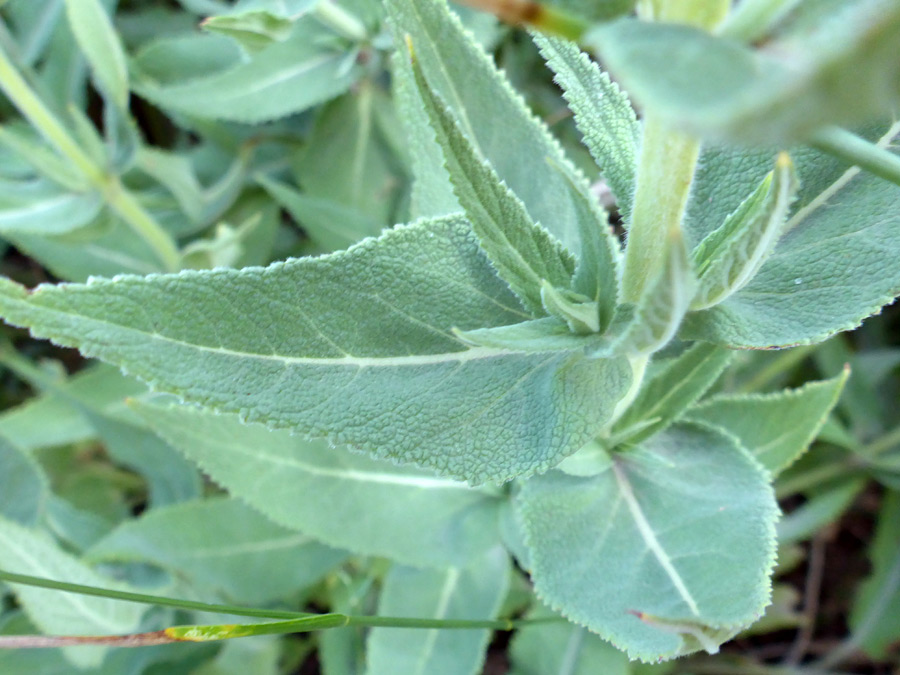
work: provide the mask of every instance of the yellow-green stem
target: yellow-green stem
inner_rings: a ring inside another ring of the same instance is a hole
[[[623,300],[638,303],[645,288],[665,262],[667,244],[680,228],[699,152],[699,140],[671,128],[651,114],[645,117],[632,221],[628,234],[623,277]]]
[[[0,48],[0,88],[31,124],[99,190],[111,208],[143,239],[151,246],[167,271],[176,271],[180,265],[180,257],[176,246],[170,235],[162,228],[123,185],[117,176],[110,175],[95,163],[70,136],[64,127],[38,97],[14,67],[5,51]]]

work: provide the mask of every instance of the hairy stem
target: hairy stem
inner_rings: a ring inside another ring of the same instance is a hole
[[[900,185],[900,158],[882,146],[870,142],[846,130],[835,126],[831,126],[818,131],[811,140],[810,145],[822,151],[863,169],[888,181]]]

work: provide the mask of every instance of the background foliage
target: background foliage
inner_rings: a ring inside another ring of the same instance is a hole
[[[585,566],[621,588],[626,601],[675,596],[625,583],[638,557],[632,520],[607,508],[626,484],[653,496],[660,466],[676,457],[683,469],[670,499],[714,505],[713,477],[735,476],[734,513],[708,516],[729,547],[764,568],[776,551],[744,546],[772,536],[737,526],[772,510],[754,471],[769,470],[782,509],[772,601],[764,616],[714,656],[702,654],[663,664],[641,665],[582,627],[563,621],[530,624],[515,632],[343,628],[294,637],[257,637],[204,645],[0,651],[0,673],[344,673],[421,673],[887,673],[900,666],[900,449],[897,316],[890,308],[855,331],[816,345],[724,355],[697,346],[657,365],[644,397],[613,428],[635,442],[650,439],[621,466],[623,481],[556,470],[520,487],[494,483],[553,465],[585,440],[570,438],[523,466],[513,450],[569,414],[605,425],[597,400],[617,401],[628,387],[627,374],[612,360],[566,385],[586,392],[571,409],[540,398],[533,409],[504,409],[498,420],[517,419],[493,439],[508,462],[471,456],[477,435],[449,459],[421,456],[420,437],[451,443],[461,435],[444,423],[455,392],[421,410],[413,437],[398,438],[393,426],[353,428],[350,412],[322,422],[354,447],[383,432],[375,446],[441,471],[411,468],[252,422],[299,423],[321,393],[297,375],[272,390],[260,364],[233,364],[223,406],[250,419],[177,405],[119,370],[3,327],[0,431],[0,568],[74,582],[216,603],[448,620],[553,616],[535,596],[528,570],[541,574],[540,595],[603,620],[613,637],[624,619],[604,589],[578,582]],[[0,231],[3,275],[24,284],[215,268],[232,315],[199,315],[189,308],[170,313],[174,289],[162,278],[104,296],[104,282],[92,281],[78,310],[90,318],[116,311],[151,336],[161,324],[225,347],[282,350],[321,334],[320,356],[344,354],[305,314],[326,315],[339,293],[355,306],[354,329],[367,359],[427,352],[438,360],[457,339],[432,329],[447,317],[479,345],[526,336],[480,333],[547,312],[533,279],[569,280],[590,291],[616,281],[584,277],[532,218],[568,246],[584,238],[583,223],[600,217],[585,188],[613,194],[617,226],[631,222],[638,130],[628,99],[565,42],[530,36],[479,12],[422,1],[207,0],[9,0],[2,7],[0,76],[36,101],[29,125],[8,98],[0,98]],[[737,346],[792,345],[851,327],[892,297],[897,249],[883,232],[896,227],[896,188],[870,175],[821,213],[802,209],[826,192],[844,168],[804,149],[791,153],[801,175],[794,235],[742,295],[688,320],[684,335]],[[1,586],[0,634],[125,633],[183,623],[224,623],[233,617],[142,606],[8,584]],[[765,113],[785,138],[812,122],[782,100],[789,89],[816,100],[818,81],[768,80],[760,111],[711,109],[668,96],[651,59],[620,78],[635,99],[725,137],[757,142]],[[705,147],[684,234],[692,248],[738,207],[772,167],[772,152],[750,157],[736,184],[720,180],[731,151]],[[512,220],[527,232],[533,274],[502,283],[488,265],[460,267],[477,245],[457,215],[493,200],[500,206],[477,223],[482,242]],[[487,376],[478,362],[461,366],[459,389],[489,392],[500,372],[510,383],[565,362],[561,356],[497,356]],[[390,227],[426,218],[427,228],[396,228],[385,238],[403,251],[401,267],[372,241],[336,257],[240,273],[229,271],[340,250]],[[701,584],[712,608],[720,585],[737,588],[746,602],[721,622],[742,625],[759,604],[759,579],[737,575]],[[627,644],[632,654],[671,653],[704,645],[650,628]],[[778,314],[763,284],[810,288],[815,300]],[[150,359],[134,358],[125,332],[81,350],[100,353],[113,344],[146,380],[159,375]],[[423,300],[388,328],[368,317],[373,301]],[[559,0],[558,5],[599,20],[628,9],[628,3]],[[612,69],[657,35],[606,38],[622,48],[603,54]],[[213,367],[189,352],[159,357],[181,374]],[[611,111],[597,120],[578,89],[603,88]],[[710,452],[735,438],[757,449],[754,459]],[[413,36],[417,64],[392,41],[389,21]],[[348,411],[371,406],[377,386],[362,381]],[[661,529],[678,526],[663,497],[650,516]],[[608,553],[592,539],[598,522],[617,534]],[[861,133],[889,145],[897,128],[874,125]],[[773,180],[787,202],[795,189],[787,170]],[[443,148],[451,174],[480,176],[470,184],[452,184],[440,159]],[[846,235],[858,220],[867,237],[851,252]],[[832,288],[810,284],[825,268],[838,271]],[[296,289],[312,279],[328,292],[298,298]],[[696,532],[673,538],[688,553],[699,545]],[[3,282],[7,317],[17,312],[11,283]],[[588,254],[609,262],[612,249],[601,239]],[[827,121],[859,121],[837,109],[821,111]],[[52,326],[55,297],[36,301]],[[168,389],[196,396],[188,376]],[[879,216],[862,223],[853,213],[880,208]],[[668,402],[661,395],[685,380],[687,386]],[[703,97],[697,73],[680,74]],[[352,336],[346,316],[329,325]],[[543,515],[566,513],[566,529]],[[598,320],[610,325],[616,308],[608,306]],[[198,284],[192,308],[210,293]],[[266,325],[278,305],[283,325]],[[485,405],[477,396],[457,416]]]

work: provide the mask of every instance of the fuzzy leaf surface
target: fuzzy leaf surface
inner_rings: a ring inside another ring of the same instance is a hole
[[[548,65],[556,74],[555,80],[563,90],[565,98],[574,114],[576,123],[583,136],[584,141],[616,198],[617,205],[625,221],[629,223],[634,194],[640,127],[628,97],[595,63],[572,42],[535,33],[533,37]]]
[[[553,465],[599,432],[628,386],[631,374],[624,359],[586,359],[583,353],[524,353],[485,348],[468,348],[450,331],[509,324],[525,317],[507,288],[494,274],[468,226],[453,217],[397,229],[340,253],[237,271],[223,269],[144,278],[122,277],[79,285],[43,286],[31,292],[7,280],[0,291],[0,313],[11,323],[29,326],[34,333],[116,364],[158,389],[222,411],[368,450],[376,456],[414,463],[472,482],[503,481]]]
[[[322,542],[361,554],[386,557],[414,566],[464,565],[497,544],[496,517],[501,500],[489,493],[415,469],[399,467],[390,462],[377,461],[321,441],[308,441],[284,431],[271,431],[258,424],[242,424],[235,415],[218,415],[188,406],[166,406],[138,400],[132,404],[153,428],[206,472],[214,481],[282,526],[297,530]]]
[[[378,604],[378,614],[385,616],[410,616],[438,619],[489,619],[495,617],[509,586],[510,563],[506,552],[497,547],[470,567],[424,570],[393,565],[385,578]],[[436,630],[381,628],[375,627],[368,637],[368,662],[367,675],[474,675],[482,669],[490,630]]]
[[[759,617],[769,601],[769,578],[774,562],[777,507],[766,473],[733,439],[710,427],[677,424],[633,450],[609,456],[607,470],[593,477],[578,477],[555,471],[527,480],[518,498],[527,544],[531,551],[532,575],[538,597],[571,620],[585,626],[635,658],[653,662],[702,649],[715,650],[717,645]]]
[[[687,315],[680,337],[688,339],[700,339],[738,348],[780,347],[820,342],[835,333],[853,328],[900,294],[900,268],[894,263],[900,255],[900,188],[873,175],[824,159],[819,153],[808,152],[795,157],[802,185],[797,202],[778,246],[749,284],[713,308]],[[717,191],[709,188],[716,175],[731,174],[722,189],[726,191],[720,204],[747,194],[764,175],[766,159],[757,153],[734,151],[710,156],[699,189],[692,195],[712,199]],[[696,204],[690,229],[698,233],[704,222],[697,216],[709,211]],[[881,145],[888,145],[900,130],[896,124],[881,136]]]
[[[636,399],[613,428],[613,435],[624,434],[630,443],[635,443],[660,431],[677,419],[713,385],[730,361],[732,353],[717,346],[706,343],[697,343],[667,364],[643,385]],[[637,429],[639,425],[641,430],[635,434],[628,433],[628,429]]]
[[[829,414],[836,404],[848,376],[847,372],[835,378],[809,383],[800,388],[768,394],[746,395],[718,395],[700,403],[688,412],[686,418],[722,428],[737,437],[743,446],[769,471],[777,475],[804,453],[824,424]]]
[[[412,69],[405,55],[405,36],[409,36],[416,49],[416,56],[430,85],[448,105],[468,138],[506,184],[524,203],[532,219],[542,225],[571,251],[579,251],[579,215],[573,203],[573,185],[566,173],[577,173],[543,123],[535,117],[483,49],[462,26],[458,18],[449,11],[445,1],[391,0],[385,2],[398,51],[405,56],[394,60],[394,76],[398,80],[400,108],[411,139],[410,146],[416,180],[412,198],[414,215],[441,215],[460,210],[452,193],[440,149],[428,130],[428,119],[414,88]],[[586,181],[579,174],[575,190],[588,192]]]
[[[554,286],[569,288],[575,264],[548,232],[534,223],[520,200],[502,181],[490,165],[480,158],[461,130],[448,108],[436,95],[423,75],[420,65],[413,55],[413,67],[416,84],[438,142],[444,154],[447,169],[457,197],[482,246],[499,274],[533,314],[544,314],[540,288],[544,279]]]

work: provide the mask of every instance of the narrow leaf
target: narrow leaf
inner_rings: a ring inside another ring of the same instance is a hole
[[[816,437],[839,398],[850,372],[845,370],[841,375],[832,379],[808,383],[801,388],[768,394],[746,395],[718,395],[700,403],[688,412],[687,418],[716,426],[736,436],[764,467],[776,476],[801,456]]]
[[[514,193],[505,186],[490,165],[481,158],[462,132],[446,105],[437,97],[429,85],[415,56],[414,45],[410,44],[415,80],[429,118],[445,157],[447,171],[454,186],[455,193],[484,249],[499,274],[532,312],[538,315],[545,313],[541,296],[541,287],[544,280],[555,286],[569,288],[575,264],[556,240],[532,221],[523,204]]]
[[[521,199],[532,219],[540,223],[571,251],[579,251],[579,211],[573,202],[573,185],[567,173],[577,176],[577,192],[588,191],[586,181],[571,164],[543,123],[535,117],[483,49],[463,27],[444,1],[387,0],[386,5],[398,53],[404,53],[406,35],[410,36],[423,72],[433,90],[447,103],[468,139],[514,193]],[[439,215],[458,211],[443,165],[442,152],[426,131],[428,120],[413,86],[413,75],[407,58],[394,58],[394,76],[398,81],[404,119],[411,139],[409,144],[416,178],[412,199],[415,215]],[[561,173],[558,167],[568,167]]]
[[[27,526],[35,526],[43,514],[49,494],[49,481],[37,461],[31,456],[5,438],[0,435],[0,516]]]
[[[535,33],[533,38],[550,67],[556,74],[555,80],[562,88],[566,99],[575,116],[575,120],[587,146],[616,198],[618,208],[625,222],[629,223],[634,193],[640,127],[628,98],[611,79],[572,42]]]
[[[360,72],[356,65],[346,69],[347,55],[343,51],[322,45],[315,38],[318,28],[315,22],[303,20],[296,23],[290,37],[284,41],[274,43],[249,60],[226,69],[181,81],[161,83],[145,74],[135,80],[134,87],[139,94],[164,109],[201,118],[250,123],[261,123],[300,112],[343,93],[357,78]]]
[[[792,163],[787,153],[782,153],[777,159],[775,168],[760,185],[725,221],[722,226],[708,235],[693,252],[693,262],[699,278],[697,291],[691,306],[692,310],[704,309],[718,304],[751,281],[774,249],[783,231],[786,217],[797,190],[797,182]]]
[[[643,385],[636,399],[613,428],[613,439],[625,440],[629,443],[637,443],[664,429],[677,419],[711,387],[731,360],[732,352],[707,343],[697,343],[677,358],[673,359]],[[744,445],[750,449],[754,446]]]
[[[628,322],[620,328],[621,334],[617,337],[613,346],[613,351],[637,356],[650,354],[666,346],[675,335],[688,311],[696,286],[696,281],[680,232],[676,230],[669,236],[663,264],[652,281],[648,283],[639,301],[629,314]]]
[[[769,578],[774,562],[777,506],[765,472],[733,439],[710,427],[677,424],[631,451],[608,456],[607,470],[593,477],[577,477],[555,471],[527,480],[518,499],[532,563],[532,575],[538,597],[571,620],[585,626],[633,657],[653,662],[702,649],[714,652],[719,644],[759,617],[769,601]]]
[[[488,493],[468,488],[465,484],[370,459],[320,441],[307,441],[283,431],[271,431],[260,425],[242,424],[236,416],[216,415],[187,406],[161,406],[138,400],[132,404],[148,423],[229,492],[254,507],[280,525],[302,533],[328,544],[361,554],[386,557],[416,566],[466,565],[498,542],[495,522],[500,500]]]
[[[103,93],[121,110],[127,109],[129,92],[128,74],[124,49],[108,15],[100,0],[66,0],[66,7],[69,24],[81,50],[90,64],[94,77]]]

